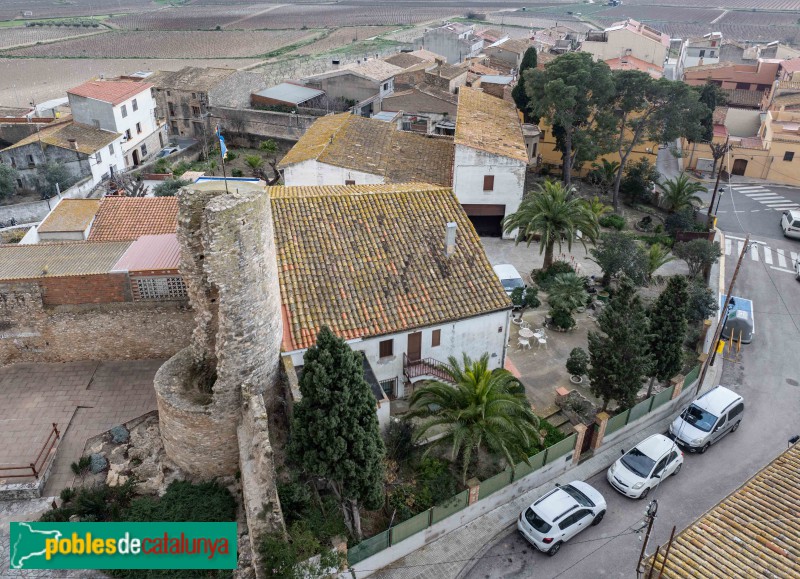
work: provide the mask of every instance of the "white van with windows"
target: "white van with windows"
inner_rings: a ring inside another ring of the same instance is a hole
[[[744,402],[742,396],[723,386],[718,386],[699,397],[674,420],[669,429],[669,435],[682,447],[690,452],[704,453],[714,443],[730,432],[735,432],[739,427],[744,411]]]

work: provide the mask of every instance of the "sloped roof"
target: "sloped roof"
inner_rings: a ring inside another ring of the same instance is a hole
[[[383,60],[377,59],[371,59],[361,63],[352,63],[341,66],[334,70],[308,77],[311,79],[319,79],[342,75],[342,74],[351,73],[376,82],[382,82],[395,76],[401,73],[404,69]]]
[[[511,304],[489,263],[476,232],[451,190],[424,184],[407,183],[394,185],[287,187],[268,187],[275,224],[275,238],[284,322],[284,349],[291,350],[306,348],[313,344],[321,327],[326,324],[338,335],[346,339],[383,335],[443,323],[510,308]],[[447,222],[457,223],[455,254],[445,256],[445,235]]]
[[[64,149],[76,150],[81,153],[89,155],[103,148],[123,135],[71,121],[43,128],[38,132],[30,135],[3,150],[9,150],[41,142],[43,146],[51,146]]]
[[[669,579],[682,579],[688,577],[754,577],[795,578],[800,576],[800,561],[797,556],[800,546],[800,528],[797,523],[800,509],[800,444],[794,444],[748,481],[675,537],[670,549],[663,576]],[[660,572],[663,555],[656,560],[655,571]]]
[[[263,97],[275,100],[292,103],[297,105],[317,97],[324,94],[324,91],[319,90],[287,82],[284,82],[272,87],[261,90],[253,94]]]
[[[433,86],[422,84],[403,91],[396,91],[382,100],[382,109],[390,111],[403,111],[407,113],[430,113],[439,114],[446,113],[450,116],[455,117],[457,112],[457,96]]]
[[[97,212],[101,203],[101,199],[62,199],[37,228],[38,233],[73,232],[83,232],[89,227]]]
[[[653,64],[630,55],[622,57],[614,58],[605,61],[612,70],[638,70],[647,73],[652,77],[656,79],[663,77],[663,67]]]
[[[445,63],[427,71],[429,74],[450,80],[457,78],[467,73],[467,70],[459,66],[451,65]]]
[[[785,60],[781,63],[781,67],[788,72],[796,72],[800,71],[800,58],[794,58],[789,60]]]
[[[407,53],[397,53],[382,59],[386,62],[395,66],[405,69],[427,61],[423,58]]]
[[[712,123],[716,125],[724,125],[727,115],[728,111],[728,107],[716,107],[712,114]]]
[[[113,271],[127,271],[131,272],[169,270],[177,270],[180,262],[180,246],[175,233],[156,235],[144,235],[140,237],[130,245],[122,256],[112,267]]]
[[[462,87],[459,92],[459,97],[455,136],[455,145],[462,145],[522,161],[527,163],[528,157],[518,113],[514,104],[484,93],[477,89]]]
[[[497,43],[496,47],[500,49],[522,55],[524,54],[526,50],[532,46],[530,40],[524,39],[509,39]]]
[[[344,113],[320,118],[310,127],[279,164],[281,168],[300,162],[313,159],[326,164],[383,176],[391,182],[414,181],[433,183],[439,185],[450,185],[452,181],[453,142],[449,139],[424,136],[397,130],[393,124],[349,114]]]
[[[91,80],[69,90],[66,93],[93,99],[117,105],[155,86],[149,82],[117,80]]]
[[[429,62],[434,62],[437,58],[442,59],[446,61],[446,57],[437,54],[428,50],[424,49],[417,49],[407,54],[419,57]]]
[[[170,89],[187,91],[207,92],[236,72],[235,69],[195,67],[188,66],[176,71],[160,71],[151,76],[148,81],[160,89]]]
[[[727,104],[734,106],[743,106],[755,108],[760,108],[765,91],[757,91],[741,89],[721,89],[723,93],[727,96]]]
[[[109,272],[128,247],[131,242],[106,243],[75,242],[71,243],[57,243],[0,245],[0,280],[12,280],[100,274]]]
[[[177,197],[104,197],[88,237],[88,241],[133,241],[144,235],[153,235],[175,233],[177,228],[177,216],[178,210]]]

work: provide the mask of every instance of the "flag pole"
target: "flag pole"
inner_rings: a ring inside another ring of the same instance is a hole
[[[222,156],[222,166],[224,181],[225,185],[226,193],[229,193],[228,189],[225,162],[224,156]]]
[[[224,138],[221,134],[221,131],[219,125],[217,125],[217,134],[219,142],[222,167],[225,186],[226,194],[229,193],[227,182],[227,177],[225,163],[225,159],[227,155],[227,149]]]

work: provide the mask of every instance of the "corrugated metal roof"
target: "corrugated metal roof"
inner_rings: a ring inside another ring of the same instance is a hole
[[[316,97],[324,94],[324,91],[301,86],[289,83],[283,83],[260,91],[254,94],[262,97],[287,102],[293,103],[297,105]]]
[[[88,228],[95,216],[101,203],[101,199],[62,199],[37,228],[39,233],[70,232],[83,232]]]
[[[510,84],[513,80],[513,76],[497,75],[482,75],[481,78],[481,83],[500,84]]]
[[[130,245],[130,242],[75,242],[71,243],[16,245],[0,245],[0,280],[7,280],[86,275],[108,273]]]
[[[150,270],[173,270],[178,269],[180,258],[180,247],[176,234],[163,234],[159,235],[143,235],[131,244],[119,260],[112,267],[112,271],[127,271],[132,272]]]

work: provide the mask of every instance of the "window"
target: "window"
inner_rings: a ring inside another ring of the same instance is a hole
[[[194,106],[192,106],[192,114],[195,116],[200,116],[201,112],[200,107]]]
[[[746,83],[738,82],[736,84],[736,89],[747,90],[751,89],[750,88],[750,83]]]
[[[20,189],[21,188],[23,187],[23,183],[21,179],[17,179],[17,185]]]
[[[166,93],[166,94],[168,97],[171,96],[171,91],[167,90]]]
[[[192,93],[192,95],[191,93],[192,99],[196,99],[197,98],[196,93]]]
[[[709,54],[709,57],[713,58],[715,55],[715,51],[713,50],[711,50]]]
[[[700,50],[699,53],[699,57],[701,58],[705,57],[705,50]]]
[[[137,134],[141,134],[142,132],[141,125],[140,123],[136,123],[136,126]]]
[[[441,329],[432,330],[431,347],[436,347],[440,346],[441,342]]]
[[[173,121],[172,123],[171,121],[171,132],[174,134],[178,134],[179,132],[178,126],[177,122]]]
[[[125,136],[126,140],[130,140],[132,137],[130,129],[127,129],[125,132]]]
[[[739,403],[741,404],[738,404],[730,411],[728,415],[730,420],[732,420],[740,415],[743,411],[743,404]]]
[[[397,377],[392,379],[379,382],[379,383],[384,393],[390,398],[394,398],[396,394]]]
[[[492,175],[486,175],[484,176],[483,185],[483,191],[493,191],[494,187],[494,176]]]
[[[122,105],[121,108],[121,112],[122,118],[128,117],[127,116],[127,109],[126,105]]]
[[[793,160],[794,156],[794,152],[790,151],[786,151],[784,154],[783,160],[791,162]]]
[[[385,340],[379,343],[379,357],[384,358],[393,356],[393,339]]]
[[[29,166],[33,166],[35,165],[35,161],[33,155],[27,155],[27,158]]]
[[[663,457],[657,464],[653,472],[653,476],[658,475],[660,475],[663,471],[667,463],[668,457]]]
[[[183,281],[182,277],[146,277],[131,279],[133,288],[134,300],[178,300],[187,298],[186,287]]]
[[[145,144],[142,144],[141,149],[142,158],[146,157],[147,155],[147,149]]]
[[[384,83],[383,88],[384,92],[385,91],[389,89],[389,83]]]
[[[114,155],[114,148],[113,143],[108,145],[108,151],[110,155]]]
[[[11,157],[11,165],[14,169],[15,168],[17,167],[16,160],[14,157]]]
[[[100,150],[98,150],[95,154],[95,159],[98,164],[102,162],[102,155]]]
[[[93,118],[92,123],[94,127],[99,129],[100,127],[100,122],[98,119],[94,119]]]
[[[134,111],[134,112],[138,110],[138,104],[136,99],[133,99],[132,102],[132,111]]]
[[[169,115],[172,116],[174,116],[175,115],[174,104],[175,103],[169,102],[168,103]]]
[[[355,180],[352,180],[349,179],[345,180],[345,185],[356,185]]]

